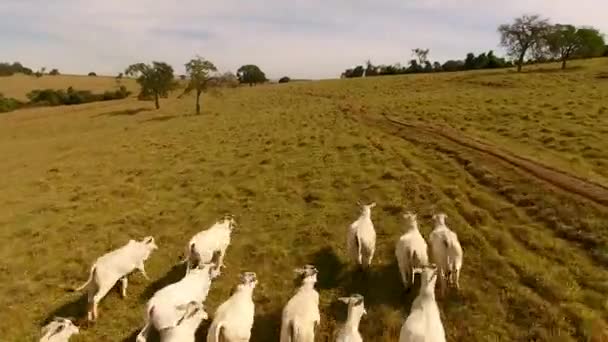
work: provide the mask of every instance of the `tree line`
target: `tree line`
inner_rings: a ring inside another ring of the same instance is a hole
[[[464,70],[506,68],[516,66],[519,73],[524,64],[561,61],[562,69],[566,69],[567,61],[573,59],[608,56],[608,46],[605,42],[603,35],[595,28],[586,26],[577,27],[569,24],[551,24],[549,20],[536,15],[525,15],[515,19],[513,23],[500,25],[497,30],[500,35],[500,45],[507,50],[507,58],[497,57],[492,50],[478,55],[469,52],[464,60],[449,60],[442,64],[438,62],[431,62],[428,57],[430,53],[429,49],[416,48],[412,50],[413,58],[404,67],[399,63],[391,65],[381,65],[375,66],[369,59],[365,64],[347,69],[341,74],[341,78],[419,73],[460,71]]]
[[[449,60],[442,64],[436,61],[432,62],[428,60],[429,50],[415,49],[411,51],[416,58],[409,61],[408,65],[403,66],[399,63],[391,65],[374,65],[369,59],[364,65],[360,65],[350,69],[346,69],[341,76],[343,78],[362,77],[418,73],[445,72],[480,69],[512,67],[512,62],[496,56],[492,50],[486,53],[482,53],[476,56],[474,53],[469,53],[464,60]]]
[[[0,92],[0,113],[7,112],[23,108],[31,107],[46,106],[73,105],[101,101],[107,101],[127,98],[132,93],[123,86],[116,90],[97,94],[87,90],[77,90],[70,86],[66,90],[44,89],[39,89],[33,90],[26,95],[29,101],[25,102],[12,98],[5,97]]]

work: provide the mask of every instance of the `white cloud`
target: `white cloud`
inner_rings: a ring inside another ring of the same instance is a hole
[[[498,48],[497,26],[523,13],[539,13],[558,22],[592,25],[608,33],[608,23],[605,19],[608,3],[604,0],[514,0],[510,1],[452,0],[368,0],[291,0],[246,1],[226,0],[213,2],[186,0],[175,2],[155,0],[117,0],[95,1],[59,0],[51,2],[40,0],[3,0],[0,4],[0,39],[4,40],[2,59],[17,60],[34,67],[56,67],[65,72],[85,73],[92,70],[99,73],[116,74],[132,62],[158,60],[170,62],[180,74],[183,70],[183,63],[198,53],[215,62],[221,69],[235,71],[241,64],[256,63],[273,79],[284,75],[312,78],[336,77],[345,68],[370,58],[377,63],[405,62],[411,58],[410,51],[416,47],[431,48],[431,59],[463,58],[468,51],[480,52]]]

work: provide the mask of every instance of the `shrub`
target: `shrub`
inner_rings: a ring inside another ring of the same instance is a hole
[[[70,86],[67,91],[50,89],[36,90],[32,91],[26,95],[30,101],[30,105],[47,106],[70,105],[88,103],[92,102],[113,100],[127,98],[131,93],[122,85],[119,90],[113,91],[107,91],[102,94],[94,94],[90,91],[86,90],[76,90]]]
[[[8,98],[4,97],[4,95],[0,93],[0,113],[8,112],[17,109],[23,105],[23,103],[13,98]]]
[[[60,71],[59,73],[58,69],[52,69],[49,73],[49,75],[56,76],[56,75],[60,75]]]
[[[89,71],[88,76],[96,76],[98,75],[94,72],[90,72]]]
[[[280,78],[278,82],[279,83],[286,83],[290,82],[290,78],[286,76],[285,76],[281,78]]]

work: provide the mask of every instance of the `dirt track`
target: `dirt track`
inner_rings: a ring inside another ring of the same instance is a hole
[[[401,129],[405,128],[420,133],[446,139],[461,146],[474,150],[508,164],[534,177],[550,184],[566,192],[577,195],[604,206],[608,206],[608,188],[602,185],[586,180],[563,171],[539,163],[524,157],[518,156],[506,151],[501,150],[484,142],[465,137],[451,129],[444,127],[430,126],[426,124],[412,123],[402,122],[391,118],[383,112],[383,119],[378,117],[371,117],[367,115],[362,116],[363,120],[369,124],[408,140],[408,134]]]

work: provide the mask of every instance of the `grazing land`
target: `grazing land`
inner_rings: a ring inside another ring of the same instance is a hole
[[[608,103],[608,59],[570,62],[572,69],[562,72],[557,65],[544,65],[519,74],[505,70],[322,81],[228,89],[202,99],[202,116],[193,115],[194,97],[162,99],[160,110],[153,110],[153,104],[132,99],[65,107],[27,109],[0,115],[0,285],[0,329],[3,341],[33,340],[43,322],[55,315],[82,317],[85,307],[84,296],[62,289],[85,282],[93,259],[133,238],[154,235],[159,247],[146,264],[151,283],[136,273],[130,278],[129,297],[123,300],[115,290],[101,303],[99,322],[82,330],[73,341],[119,341],[132,339],[142,326],[144,302],[158,289],[181,278],[184,269],[175,266],[189,238],[228,211],[236,215],[239,223],[226,256],[226,269],[213,285],[206,306],[210,314],[227,298],[241,271],[256,271],[260,282],[254,294],[256,313],[252,341],[278,341],[281,310],[294,291],[294,268],[310,262],[318,266],[322,319],[319,341],[329,341],[347,309],[335,299],[356,291],[364,295],[368,313],[360,326],[365,341],[396,341],[416,291],[404,292],[394,257],[394,246],[404,227],[401,212],[417,211],[424,237],[429,235],[431,213],[446,211],[448,225],[458,233],[465,254],[460,293],[438,300],[448,341],[606,341],[608,325]],[[378,202],[372,214],[378,235],[377,256],[366,278],[349,267],[345,248],[347,226],[358,217],[356,200]],[[0,89],[8,97],[26,93],[27,89]],[[83,82],[100,78],[82,77]]]

